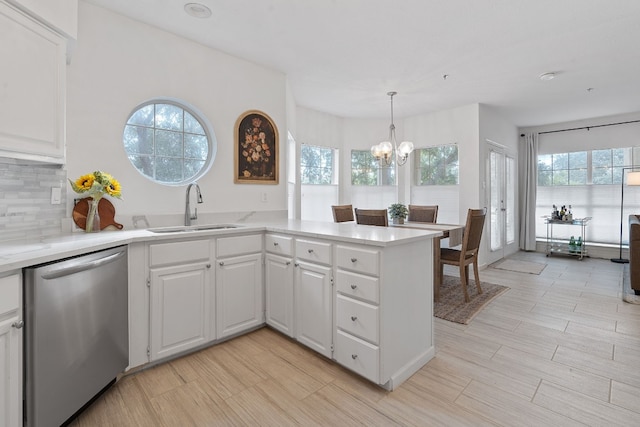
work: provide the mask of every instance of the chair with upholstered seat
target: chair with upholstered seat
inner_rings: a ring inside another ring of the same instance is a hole
[[[345,222],[354,221],[354,215],[352,205],[333,205],[331,206],[333,214],[334,222]]]
[[[448,248],[441,248],[440,259],[440,277],[443,277],[443,268],[444,264],[458,266],[460,270],[460,278],[463,290],[465,302],[471,301],[467,290],[467,285],[469,281],[469,273],[468,268],[469,264],[473,264],[475,281],[478,294],[482,293],[479,277],[478,268],[478,253],[485,220],[486,214],[486,208],[481,209],[469,209],[465,226],[462,245],[460,250]]]
[[[408,217],[408,221],[418,222],[435,223],[437,222],[438,205],[431,206],[413,205],[409,205],[408,208],[409,212]]]
[[[356,221],[358,224],[380,226],[388,226],[388,213],[386,209],[376,210],[368,210],[355,208]]]

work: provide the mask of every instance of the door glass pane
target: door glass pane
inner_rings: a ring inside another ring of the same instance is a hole
[[[504,156],[492,150],[490,156],[490,224],[491,250],[494,251],[502,248],[503,234],[503,217],[501,209],[502,207],[502,198],[501,198],[504,168],[503,170],[504,160]]]
[[[515,214],[516,210],[515,201],[515,183],[516,179],[515,172],[515,159],[511,157],[506,157],[506,201],[506,213],[505,217],[506,225],[506,244],[512,244],[515,240]]]

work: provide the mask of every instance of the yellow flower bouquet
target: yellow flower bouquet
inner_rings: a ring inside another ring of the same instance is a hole
[[[94,171],[93,173],[84,175],[78,178],[75,182],[69,179],[72,189],[78,194],[93,198],[89,205],[89,210],[87,215],[85,232],[100,231],[100,226],[99,222],[95,221],[98,205],[103,196],[108,195],[117,198],[121,198],[121,185],[113,176],[105,172],[99,171]]]

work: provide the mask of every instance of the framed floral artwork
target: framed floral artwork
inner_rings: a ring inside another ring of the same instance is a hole
[[[242,114],[237,120],[235,126],[235,172],[234,183],[268,184],[278,184],[278,165],[279,161],[278,138],[278,131],[272,119],[262,111],[251,110]]]

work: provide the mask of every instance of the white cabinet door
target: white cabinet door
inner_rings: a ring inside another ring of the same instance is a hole
[[[218,338],[226,337],[260,325],[264,322],[263,286],[262,267],[262,253],[219,259],[216,268],[216,321]]]
[[[267,254],[265,261],[266,305],[266,321],[270,326],[291,337],[294,337],[293,326],[293,292],[294,273],[292,259],[288,257]]]
[[[296,263],[295,298],[295,313],[296,339],[324,356],[331,358],[332,328],[332,302],[331,271],[330,267],[300,261]]]
[[[150,296],[151,300],[150,309],[151,324],[150,341],[152,361],[172,355],[203,344],[211,339],[210,324],[211,302],[210,265],[207,261],[191,264],[161,268],[151,270]]]
[[[20,275],[13,275],[0,278],[0,318],[4,318],[0,323],[0,426],[15,427],[22,426],[22,394],[23,368],[22,364],[23,330],[21,303],[21,290]]]
[[[47,161],[64,164],[65,109],[66,79],[66,41],[60,36],[4,3],[0,2],[0,53],[2,64],[0,75],[0,156]]]

